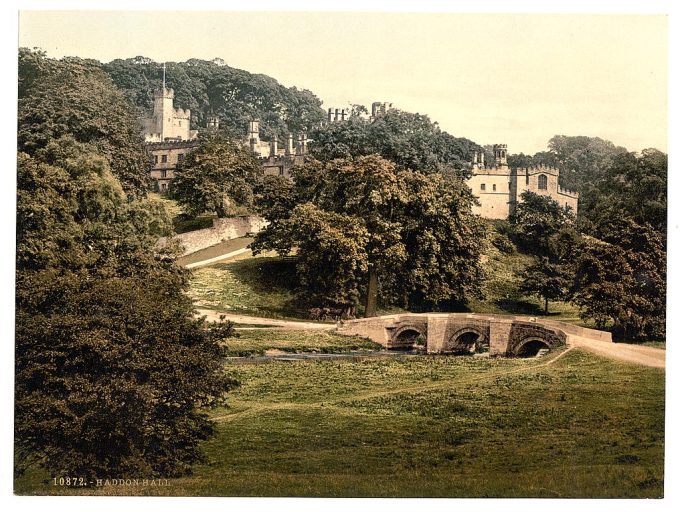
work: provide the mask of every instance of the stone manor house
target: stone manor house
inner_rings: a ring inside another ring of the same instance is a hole
[[[198,145],[198,130],[190,130],[190,110],[174,108],[174,89],[163,87],[154,92],[154,108],[151,116],[142,120],[143,134],[152,163],[151,176],[159,192],[166,193],[178,166],[184,159],[187,153]],[[276,137],[270,142],[261,141],[259,135],[259,121],[250,121],[247,136],[243,142],[256,154],[267,176],[273,174],[288,177],[293,166],[304,161],[307,150],[307,139],[305,133],[289,134],[284,146],[280,148]],[[207,130],[219,129],[219,121],[217,117],[209,117]]]
[[[577,214],[579,193],[561,188],[558,182],[559,176],[559,170],[553,167],[543,166],[524,168],[509,168],[507,161],[507,146],[503,144],[493,145],[494,160],[490,165],[486,165],[483,152],[476,152],[473,157],[472,168],[472,177],[466,182],[481,204],[473,207],[473,212],[485,218],[492,219],[506,219],[514,213],[515,206],[521,201],[521,195],[527,191],[550,197],[561,206],[571,208],[573,214]]]
[[[494,162],[486,163],[483,152],[474,153],[472,165],[472,176],[467,182],[475,196],[479,199],[480,205],[473,207],[473,212],[490,219],[506,219],[511,215],[523,192],[529,191],[548,196],[557,201],[560,205],[569,207],[576,214],[578,205],[578,193],[561,188],[558,183],[559,170],[551,167],[539,167],[520,169],[509,169],[507,162],[507,146],[503,144],[493,145]],[[152,164],[151,176],[159,192],[166,193],[175,171],[188,152],[198,145],[197,130],[190,130],[190,110],[174,108],[174,90],[162,86],[154,95],[154,107],[152,116],[143,120],[143,133]],[[307,151],[307,138],[305,133],[289,134],[280,148],[276,135],[270,142],[260,140],[258,121],[251,121],[248,126],[247,134],[243,141],[258,158],[266,175],[278,175],[290,178],[293,166],[304,161]],[[328,122],[341,122],[350,116],[346,109],[328,109]],[[393,107],[391,103],[374,102],[372,106],[371,120]],[[207,129],[217,129],[220,123],[215,116],[208,119]]]

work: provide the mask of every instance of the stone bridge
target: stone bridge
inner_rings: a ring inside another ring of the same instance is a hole
[[[345,321],[340,323],[337,330],[339,334],[363,336],[394,350],[409,350],[420,349],[430,353],[448,353],[459,354],[488,352],[492,356],[507,356],[528,357],[536,355],[540,349],[549,349],[566,344],[571,336],[611,342],[611,334],[562,322],[532,317],[480,314],[454,313],[432,313],[414,314],[408,313],[395,315]]]

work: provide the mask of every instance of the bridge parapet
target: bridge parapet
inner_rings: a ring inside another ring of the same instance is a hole
[[[357,335],[371,339],[389,349],[406,350],[420,347],[431,353],[463,353],[487,351],[494,356],[513,356],[530,355],[543,348],[553,348],[567,343],[570,335],[611,342],[611,334],[557,321],[521,316],[465,313],[429,313],[415,314],[407,313],[339,322],[337,330],[338,334]]]

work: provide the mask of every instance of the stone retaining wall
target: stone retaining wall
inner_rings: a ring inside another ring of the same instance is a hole
[[[213,227],[175,235],[173,239],[179,241],[183,251],[181,257],[229,240],[242,237],[259,232],[269,223],[262,218],[257,216],[240,216],[242,217],[224,218],[213,218]],[[159,247],[163,247],[168,241],[164,238],[159,241]]]

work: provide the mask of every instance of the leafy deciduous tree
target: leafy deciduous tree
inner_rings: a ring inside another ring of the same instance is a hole
[[[418,307],[426,303],[441,307],[446,302],[462,302],[472,293],[478,293],[480,241],[483,237],[481,224],[471,215],[472,195],[457,176],[425,175],[404,169],[376,155],[321,162],[313,160],[294,170],[295,182],[280,201],[265,193],[260,200],[263,214],[271,224],[257,236],[253,250],[275,249],[284,255],[295,246],[299,247],[300,272],[308,286],[313,282],[316,289],[309,287],[308,292],[321,297],[341,297],[346,303],[333,299],[334,305],[353,309],[360,294],[366,298],[366,316],[374,314],[378,295],[386,302]],[[348,265],[336,251],[339,246],[349,246],[356,264]],[[320,275],[334,275],[326,283]]]
[[[473,150],[482,149],[468,139],[455,137],[443,131],[425,115],[415,114],[393,109],[371,121],[358,116],[351,116],[348,121],[341,123],[332,123],[319,127],[311,133],[310,153],[320,160],[328,160],[377,154],[402,166],[417,171],[429,173],[446,169],[464,174],[468,173]]]
[[[169,192],[184,208],[186,213],[193,216],[206,212],[214,212],[221,218],[228,216],[232,206],[251,206],[253,201],[253,188],[257,183],[262,173],[260,165],[249,149],[235,141],[219,137],[207,137],[198,147],[190,152],[176,173]]]
[[[599,239],[587,238],[576,253],[574,283],[572,288],[573,300],[582,310],[583,319],[593,319],[599,328],[611,327],[617,336],[625,340],[648,339],[660,339],[665,336],[666,260],[663,237],[649,225],[641,226],[628,217],[620,216],[600,226]]]
[[[23,52],[20,57],[22,64],[19,69],[28,75],[21,76],[23,95],[19,100],[18,119],[18,146],[20,151],[31,154],[43,148],[50,142],[65,136],[73,137],[78,142],[92,144],[107,160],[114,174],[129,195],[141,197],[147,192],[149,163],[134,110],[130,106],[105,73],[93,63],[74,59],[63,61],[45,61],[43,54]]]
[[[186,474],[202,456],[198,445],[213,429],[203,409],[219,403],[234,382],[225,375],[221,363],[220,339],[230,334],[231,325],[222,325],[211,331],[201,319],[194,319],[192,302],[184,295],[188,274],[162,253],[154,254],[152,248],[160,233],[169,233],[169,220],[159,216],[156,206],[146,201],[129,201],[109,168],[108,161],[92,145],[82,144],[69,137],[49,142],[33,156],[18,154],[15,379],[15,428],[16,468],[19,473],[32,464],[40,464],[54,474],[76,474],[87,478],[131,475],[148,477]]]

